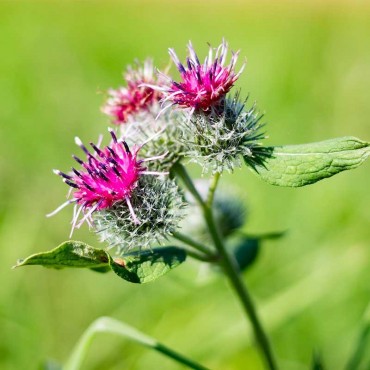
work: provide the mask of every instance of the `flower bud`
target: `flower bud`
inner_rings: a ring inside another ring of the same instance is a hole
[[[264,138],[264,134],[258,131],[262,127],[259,122],[262,116],[256,111],[256,106],[254,105],[246,111],[245,106],[246,100],[243,104],[239,99],[239,93],[232,98],[228,97],[224,100],[223,105],[220,110],[214,110],[210,114],[200,113],[194,114],[184,129],[185,133],[183,140],[188,143],[186,155],[190,160],[199,164],[203,167],[203,172],[207,172],[210,168],[213,173],[220,172],[227,170],[231,172],[236,167],[241,167],[243,157],[248,158],[252,162],[257,159],[261,148],[259,140]]]

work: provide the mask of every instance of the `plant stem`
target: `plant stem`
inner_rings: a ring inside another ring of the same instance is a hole
[[[208,208],[212,208],[215,193],[220,177],[220,173],[218,172],[216,173],[215,173],[211,181],[211,182],[208,193],[206,204]]]
[[[163,354],[179,363],[184,365],[189,368],[196,370],[207,370],[207,368],[193,361],[162,344],[153,338],[122,322],[108,317],[100,317],[89,326],[76,345],[69,359],[63,369],[66,370],[79,370],[90,346],[96,334],[100,332],[115,334],[135,342],[143,346],[148,347]]]
[[[201,243],[194,240],[186,235],[183,234],[179,232],[173,232],[172,236],[178,240],[210,256],[212,256],[212,253],[210,249],[205,246]]]
[[[214,219],[212,208],[213,200],[220,176],[220,172],[213,175],[206,203],[202,198],[195,187],[190,177],[183,166],[178,163],[175,169],[176,174],[182,179],[185,185],[197,201],[201,208],[211,237],[216,248],[221,258],[220,263],[223,269],[242,304],[245,312],[249,318],[252,325],[256,340],[260,347],[261,351],[269,370],[277,370],[277,367],[268,338],[263,328],[259,318],[252,299],[246,287],[241,278],[237,264],[233,257],[227,251]]]
[[[277,366],[273,355],[269,341],[260,321],[252,299],[247,289],[240,276],[238,267],[234,259],[226,250],[214,221],[212,210],[206,206],[203,211],[211,236],[218,251],[221,257],[221,263],[225,273],[228,277],[243,306],[243,307],[251,322],[256,340],[259,345],[266,362],[270,370],[277,370]]]
[[[189,248],[184,248],[186,247],[182,248],[186,251],[186,254],[190,257],[203,262],[210,262],[215,260],[215,258],[209,255],[205,255],[205,254],[194,251]]]
[[[195,187],[195,186],[191,178],[188,174],[185,168],[180,162],[176,162],[172,167],[172,171],[179,177],[180,177],[184,184],[192,195],[193,195],[198,204],[202,206],[204,203],[204,201],[199,193]]]

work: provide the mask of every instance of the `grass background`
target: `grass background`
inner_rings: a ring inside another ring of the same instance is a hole
[[[304,143],[339,136],[352,135],[369,140],[370,32],[370,8],[366,2],[234,2],[112,1],[4,2],[0,2],[0,128],[2,152],[0,159],[0,328],[0,369],[38,369],[48,357],[64,362],[83,330],[98,316],[107,315],[123,320],[214,369],[263,369],[258,352],[252,342],[249,327],[226,282],[221,277],[206,274],[197,263],[187,263],[155,283],[141,286],[131,285],[112,276],[77,270],[54,271],[36,267],[9,270],[18,258],[53,247],[68,238],[71,209],[65,210],[51,220],[43,216],[65,200],[66,187],[51,172],[52,168],[68,169],[72,163],[70,155],[77,151],[72,139],[76,134],[85,141],[95,140],[100,132],[106,133],[107,119],[98,111],[104,97],[96,92],[121,84],[121,73],[127,63],[152,55],[159,67],[168,63],[167,47],[175,47],[181,57],[185,57],[185,44],[190,38],[202,57],[206,54],[208,41],[215,45],[225,36],[233,49],[242,48],[242,55],[248,57],[248,66],[237,85],[266,112],[268,144]],[[361,318],[369,300],[369,255],[370,227],[369,162],[359,169],[302,189],[283,189],[266,185],[244,168],[224,177],[223,183],[236,185],[249,209],[249,218],[244,230],[251,232],[289,230],[285,239],[265,243],[259,261],[244,277],[258,303],[263,320],[271,335],[282,370],[308,369],[314,348],[321,350],[328,369],[342,369],[349,355],[361,324]],[[108,369],[178,369],[177,365],[157,354],[115,337],[101,335],[95,341],[83,368],[91,370]],[[96,237],[85,229],[76,231],[74,237],[98,245]]]

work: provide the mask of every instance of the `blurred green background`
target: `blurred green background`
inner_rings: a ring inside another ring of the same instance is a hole
[[[189,262],[154,283],[141,286],[131,285],[113,276],[78,270],[55,271],[37,267],[10,270],[17,259],[53,247],[69,237],[72,208],[66,209],[49,220],[44,216],[64,201],[67,188],[51,171],[52,167],[67,170],[72,164],[71,154],[78,152],[72,140],[76,134],[84,141],[96,140],[99,133],[106,133],[107,119],[98,111],[104,97],[99,92],[121,84],[121,73],[127,63],[152,55],[159,67],[168,63],[167,47],[174,47],[181,57],[185,57],[185,44],[190,38],[202,58],[207,50],[206,41],[216,46],[224,36],[234,50],[241,48],[248,61],[247,69],[237,84],[266,114],[268,144],[302,143],[349,135],[369,140],[370,94],[370,6],[364,2],[252,2],[167,1],[0,2],[0,113],[2,153],[0,160],[1,197],[0,202],[0,369],[38,369],[48,357],[63,363],[83,331],[97,316],[108,315],[126,322],[214,369],[263,369],[258,351],[252,342],[249,327],[226,282],[219,276],[209,275],[199,263]],[[352,350],[370,294],[369,162],[360,168],[302,189],[276,188],[263,183],[245,168],[223,178],[224,185],[236,184],[250,212],[245,230],[253,233],[288,229],[286,237],[278,241],[266,242],[258,261],[244,277],[256,299],[283,370],[308,370],[314,348],[321,350],[328,369],[341,369]],[[83,369],[180,369],[168,359],[116,337],[99,335],[91,348]],[[74,237],[98,246],[97,238],[85,228],[76,231]]]

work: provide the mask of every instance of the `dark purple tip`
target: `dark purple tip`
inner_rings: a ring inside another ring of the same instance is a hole
[[[181,63],[178,63],[177,66],[178,69],[181,74],[186,73],[186,71],[184,67]]]
[[[122,143],[125,149],[126,153],[132,154],[131,153],[129,147],[126,141],[123,141]]]
[[[85,152],[87,156],[91,156],[91,154],[88,150],[84,145],[81,140],[77,137],[75,137],[75,143]]]
[[[83,161],[76,156],[74,155],[71,156],[81,165],[85,164],[84,163]]]
[[[188,69],[191,70],[193,69],[194,65],[188,56],[187,61]]]
[[[73,178],[72,177],[60,171],[59,172],[58,174],[62,177],[69,180]]]
[[[108,158],[108,161],[114,165],[114,166],[118,166],[118,164],[116,160],[112,158]]]
[[[117,138],[113,130],[109,130],[110,133],[114,142],[117,143]]]
[[[72,167],[72,170],[77,176],[81,178],[82,176],[80,172],[76,169]]]
[[[178,89],[183,90],[183,86],[182,88],[181,84],[177,83],[179,82],[173,81],[172,84],[178,88]]]
[[[90,144],[95,151],[100,157],[104,158],[104,154],[95,144],[91,142]]]
[[[117,157],[117,155],[113,150],[113,149],[108,146],[107,149],[113,157]]]
[[[78,190],[79,186],[78,185],[73,182],[72,182],[68,180],[64,180],[65,183],[70,186],[74,188],[77,188]]]
[[[115,173],[118,177],[122,177],[121,176],[119,172],[115,166],[112,167],[112,168]]]
[[[91,191],[94,191],[94,189],[84,181],[83,183],[86,188]]]
[[[109,170],[108,169],[108,168],[105,164],[100,162],[99,165],[99,167],[105,171]]]
[[[109,178],[102,172],[100,170],[99,175],[100,177],[107,182],[109,182]]]

